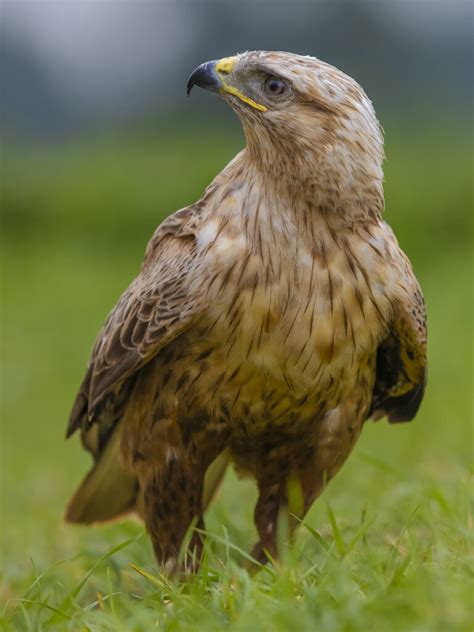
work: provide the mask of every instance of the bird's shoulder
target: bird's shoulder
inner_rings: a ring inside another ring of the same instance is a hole
[[[206,298],[203,286],[195,282],[197,275],[193,273],[199,265],[196,241],[206,202],[205,196],[200,201],[171,215],[158,227],[148,243],[140,272],[125,290],[107,318],[97,338],[89,360],[87,371],[78,393],[71,413],[67,432],[68,436],[80,427],[88,431],[94,420],[102,421],[103,430],[114,425],[118,414],[127,398],[127,389],[132,387],[132,376],[153,357],[158,351],[186,329],[204,311]]]

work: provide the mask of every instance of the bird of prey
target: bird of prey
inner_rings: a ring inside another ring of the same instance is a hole
[[[412,420],[422,400],[426,377],[426,331],[424,299],[410,263],[383,217],[383,137],[372,104],[359,84],[338,69],[317,59],[284,52],[253,51],[202,64],[189,76],[188,93],[194,85],[219,94],[235,111],[243,124],[247,145],[208,186],[200,200],[168,217],[157,229],[147,247],[141,269],[109,315],[96,342],[70,417],[67,436],[80,429],[84,447],[92,453],[95,464],[67,506],[66,520],[81,523],[101,522],[132,511],[144,518],[158,561],[168,573],[176,571],[183,538],[190,526],[195,525],[183,564],[195,569],[202,551],[203,514],[229,463],[256,480],[259,495],[254,514],[259,539],[252,554],[261,563],[278,554],[276,531],[280,509],[301,518],[348,457],[366,420],[386,416],[391,423]]]

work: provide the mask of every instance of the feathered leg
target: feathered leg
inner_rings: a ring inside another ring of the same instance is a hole
[[[142,510],[147,529],[150,535],[158,563],[163,566],[167,573],[172,573],[178,570],[179,555],[187,531],[193,522],[200,529],[204,528],[202,500],[204,473],[200,468],[194,467],[181,455],[176,455],[163,467],[154,469],[140,480],[142,492]],[[183,557],[183,571],[197,571],[202,553],[203,543],[201,534],[194,531]]]
[[[167,573],[172,573],[178,570],[179,557],[185,536],[190,526],[196,527],[183,554],[182,568],[187,572],[194,572],[198,569],[203,548],[203,535],[198,532],[204,529],[203,514],[222,478],[228,461],[228,453],[221,451],[225,446],[225,435],[203,432],[185,441],[174,433],[172,443],[162,442],[159,446],[159,454],[153,450],[139,462],[135,464],[140,486],[140,494],[139,511],[144,519],[151,538],[158,563],[163,566]]]
[[[280,483],[268,484],[259,483],[259,497],[254,512],[254,521],[258,533],[259,539],[252,551],[252,557],[261,564],[265,564],[268,560],[267,552],[273,558],[277,558],[277,526],[281,505],[286,505],[286,496],[284,486],[284,482]]]
[[[304,466],[284,477],[280,482],[269,484],[259,481],[259,495],[254,514],[254,519],[258,534],[260,539],[253,548],[252,557],[260,563],[265,564],[269,558],[278,559],[278,521],[285,513],[288,524],[288,535],[291,537],[295,529],[315,500],[323,490],[328,478],[317,461],[313,460]],[[282,472],[284,472],[284,464],[282,464]]]
[[[306,454],[306,458],[290,471],[288,471],[288,462],[294,463],[295,459],[289,459],[287,455],[274,461],[267,459],[259,464],[257,478],[260,494],[255,510],[255,522],[260,539],[253,551],[253,557],[264,564],[268,559],[265,550],[273,557],[277,555],[277,530],[279,514],[284,510],[288,513],[288,531],[290,536],[313,503],[340,468],[350,453],[360,433],[362,423],[355,423],[348,403],[349,415],[346,407],[342,406],[328,416],[325,424],[318,426],[318,439],[313,450]]]

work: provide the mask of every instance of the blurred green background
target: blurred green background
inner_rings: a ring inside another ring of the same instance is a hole
[[[132,523],[87,530],[62,526],[61,519],[66,500],[88,467],[89,457],[80,449],[78,439],[64,440],[66,420],[97,331],[122,290],[138,271],[147,240],[164,216],[196,200],[210,181],[243,145],[242,132],[225,105],[205,94],[186,102],[183,95],[187,72],[206,59],[257,46],[258,30],[247,30],[256,19],[249,7],[245,18],[230,9],[218,19],[208,6],[203,19],[215,19],[215,42],[207,44],[205,28],[180,57],[170,83],[148,77],[148,102],[133,103],[118,113],[106,95],[89,95],[88,114],[77,115],[77,93],[94,89],[85,80],[80,88],[58,78],[58,71],[29,41],[28,29],[6,30],[12,49],[24,51],[3,61],[2,78],[11,84],[2,119],[3,144],[1,186],[3,281],[2,337],[2,584],[0,597],[6,601],[20,596],[38,573],[80,553],[88,560],[142,528]],[[365,6],[357,25],[341,10],[338,15],[351,34],[340,27],[335,41],[309,44],[313,31],[324,32],[324,22],[285,22],[285,14],[266,22],[262,37],[267,48],[291,48],[292,43],[339,65],[356,76],[374,98],[369,86],[377,86],[375,104],[386,132],[386,216],[413,264],[426,296],[429,323],[429,382],[425,401],[414,423],[390,426],[384,422],[368,424],[354,453],[325,495],[348,532],[366,509],[380,519],[373,536],[376,542],[390,537],[420,505],[424,521],[417,533],[434,547],[442,540],[446,556],[434,566],[424,604],[426,617],[463,627],[470,613],[464,576],[459,570],[472,549],[466,548],[465,531],[470,525],[468,482],[472,452],[472,130],[462,62],[467,68],[458,31],[449,22],[440,50],[416,34],[410,40],[413,68],[402,71],[408,54],[399,46],[400,60],[388,50],[395,43],[407,40],[414,23],[386,19],[384,35],[373,35],[374,14]],[[252,540],[253,487],[229,474],[218,502],[211,510],[208,524],[217,531],[223,521],[234,541],[247,548]],[[119,564],[133,558],[152,565],[150,548],[142,538]],[[452,76],[434,76],[433,60],[451,50]],[[39,69],[31,93],[17,88],[26,79],[22,69],[34,67]],[[328,518],[316,507],[307,521],[324,531]],[[86,562],[71,563],[61,579],[79,577]],[[69,89],[76,103],[67,116],[58,104]],[[232,19],[235,29],[226,47],[222,30]],[[353,50],[366,29],[365,54]],[[417,71],[427,84],[411,91]],[[173,23],[188,22],[183,6]],[[113,23],[104,21],[105,32],[113,39]],[[91,116],[96,98],[100,101],[100,116]],[[178,54],[178,44],[170,37],[164,41]],[[34,121],[35,97],[38,108],[46,113]],[[48,71],[49,100],[42,97]],[[167,6],[159,32],[166,32]],[[170,84],[169,101],[159,101]],[[12,9],[11,25],[21,20]],[[37,14],[22,11],[26,22]],[[19,57],[30,62],[14,66]],[[384,55],[394,63],[384,67]],[[133,60],[133,45],[126,52]]]

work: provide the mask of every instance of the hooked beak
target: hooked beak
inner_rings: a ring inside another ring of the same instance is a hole
[[[204,89],[221,94],[228,94],[236,97],[253,108],[263,112],[267,112],[267,107],[257,102],[243,94],[236,86],[229,83],[228,78],[234,68],[237,57],[229,57],[218,60],[208,61],[198,66],[189,77],[187,85],[188,96],[195,85]]]
[[[219,92],[223,86],[222,81],[218,75],[216,69],[217,61],[208,61],[198,66],[189,77],[187,85],[187,94],[189,95],[192,89],[196,85],[204,89],[215,92]]]

